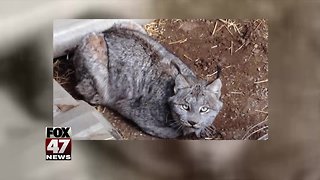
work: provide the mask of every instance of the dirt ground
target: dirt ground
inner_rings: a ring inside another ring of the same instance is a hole
[[[261,19],[253,20],[229,20],[225,19],[209,20],[183,20],[179,19],[171,20],[162,19],[153,21],[145,26],[147,32],[169,50],[181,59],[185,63],[196,73],[198,77],[211,81],[215,79],[216,75],[216,66],[220,65],[222,68],[221,80],[223,85],[221,98],[224,105],[213,124],[218,133],[214,134],[204,139],[221,139],[228,140],[253,139],[266,138],[268,134],[268,29],[266,20]],[[130,121],[123,118],[118,114],[104,107],[98,106],[97,108],[111,123],[122,135],[124,139],[158,139],[144,133]],[[72,54],[65,57],[54,59],[54,78],[72,95],[77,99],[82,99],[74,90],[75,80],[72,64],[69,60]],[[198,139],[193,135],[179,139]]]

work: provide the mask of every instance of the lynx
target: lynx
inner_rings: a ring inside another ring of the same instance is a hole
[[[159,43],[147,35],[143,28],[139,24],[127,23],[115,24],[113,27],[101,33],[92,33],[84,37],[75,51],[73,60],[76,72],[76,77],[78,81],[76,89],[88,102],[106,106],[116,111],[126,118],[131,120],[141,128],[145,133],[162,138],[175,138],[179,136],[194,133],[199,137],[205,132],[206,128],[212,124],[215,118],[221,109],[223,104],[220,100],[222,81],[218,78],[214,81],[210,83],[204,80],[199,79],[195,75],[180,59],[170,52]]]

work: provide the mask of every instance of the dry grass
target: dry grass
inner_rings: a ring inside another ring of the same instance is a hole
[[[164,25],[166,24],[168,20],[166,19],[159,19],[157,20],[156,20],[145,25],[144,28],[148,34],[148,35],[152,37],[156,37],[160,39],[160,41],[164,39],[163,32],[164,34],[165,28],[164,30]]]
[[[95,106],[94,106],[97,111],[103,114],[104,112],[105,114],[106,108],[106,107],[99,105]]]
[[[184,54],[183,56],[188,59],[188,60],[193,61],[190,57]]]
[[[180,44],[181,44],[187,41],[188,39],[189,38],[185,38],[185,39],[171,42],[167,43],[170,45],[179,43]]]
[[[215,25],[213,31],[211,35],[211,36],[215,36],[213,35],[215,34],[218,22],[216,20]]]
[[[266,79],[264,80],[259,81],[253,83],[255,84],[258,84],[268,82],[268,79]]]
[[[233,34],[230,29],[233,29],[234,31],[234,33],[238,33],[241,37],[242,35],[242,34],[240,30],[241,29],[243,28],[241,27],[237,27],[241,25],[235,22],[237,21],[229,19],[223,20],[224,19],[219,19],[219,21],[221,21],[224,25],[224,26],[232,36]]]
[[[66,84],[71,83],[71,79],[70,77],[74,72],[74,70],[70,69],[63,69],[61,60],[57,59],[59,60],[56,60],[53,64],[53,78],[61,85],[62,85]]]
[[[262,121],[250,127],[242,138],[242,140],[247,140],[251,139],[256,135],[259,133],[261,134],[262,133],[258,138],[254,138],[257,140],[268,140],[268,130],[269,128],[267,124],[268,122],[268,116],[266,116],[266,118]]]

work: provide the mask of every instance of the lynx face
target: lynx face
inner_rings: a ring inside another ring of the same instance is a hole
[[[221,94],[221,88],[222,84],[220,79],[217,79],[213,82],[209,84],[202,80],[198,80],[192,77],[183,77],[182,75],[178,75],[175,81],[175,85],[174,89],[175,95],[169,99],[171,110],[175,123],[178,129],[182,129],[184,134],[195,133],[198,137],[204,129],[212,124],[215,118],[221,109],[223,104],[219,99]]]

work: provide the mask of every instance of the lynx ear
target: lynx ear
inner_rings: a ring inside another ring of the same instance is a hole
[[[219,97],[220,99],[221,91],[222,83],[220,79],[216,79],[215,81],[210,84],[208,84],[206,88],[211,92],[215,93],[218,99]]]
[[[177,91],[184,88],[190,87],[189,83],[188,83],[184,77],[180,74],[176,77],[175,81],[174,92],[175,93],[179,92]]]

